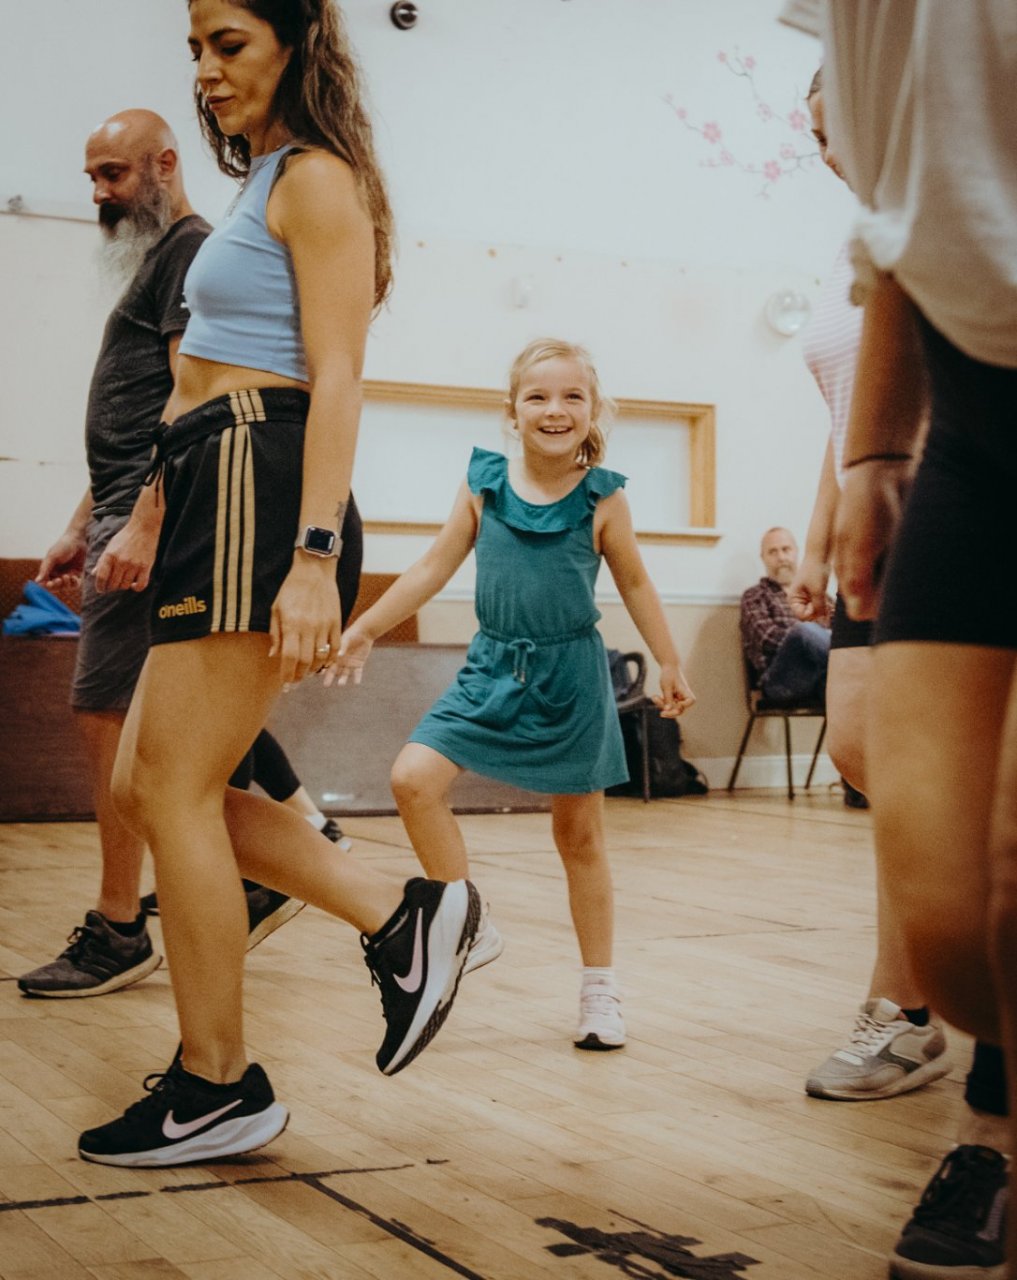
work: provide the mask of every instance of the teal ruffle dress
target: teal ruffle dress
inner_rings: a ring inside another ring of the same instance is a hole
[[[584,794],[627,781],[628,773],[604,645],[596,626],[600,616],[594,602],[594,586],[601,558],[592,541],[596,502],[626,484],[624,475],[598,467],[590,469],[576,488],[559,501],[539,506],[520,499],[509,484],[507,458],[479,447],[473,451],[467,477],[471,491],[483,497],[483,509],[475,549],[477,572],[475,604],[480,628],[470,644],[466,662],[455,681],[417,725],[409,740],[427,745],[461,767],[530,790],[552,794]]]

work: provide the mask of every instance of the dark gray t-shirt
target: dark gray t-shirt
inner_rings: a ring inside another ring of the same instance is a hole
[[[154,433],[173,386],[167,347],[169,337],[184,330],[188,315],[183,295],[183,279],[200,245],[211,230],[210,224],[195,214],[178,220],[150,251],[108,319],[90,387],[86,416],[86,447],[94,508],[131,510],[150,462]]]

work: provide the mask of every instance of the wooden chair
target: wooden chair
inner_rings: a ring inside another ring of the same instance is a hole
[[[822,723],[805,784],[805,789],[809,790],[826,731],[826,717],[825,700],[794,706],[775,705],[767,701],[759,686],[759,677],[753,666],[743,655],[743,667],[748,719],[727,787],[728,792],[733,790],[753,727],[757,719],[781,717],[784,723],[785,750],[786,758],[788,798],[793,801],[795,795],[793,777],[790,720],[794,718],[822,718]]]

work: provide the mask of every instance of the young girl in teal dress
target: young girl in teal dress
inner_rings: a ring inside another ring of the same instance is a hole
[[[522,452],[518,459],[476,448],[450,517],[429,551],[346,631],[334,669],[340,683],[358,681],[375,639],[409,616],[441,590],[474,548],[477,565],[475,605],[480,627],[455,683],[420,721],[392,768],[392,787],[407,833],[428,876],[447,881],[468,875],[466,847],[446,795],[463,768],[552,796],[552,831],[567,877],[571,912],[584,968],[575,1044],[582,1049],[615,1049],[624,1045],[625,1033],[613,968],[613,892],[603,833],[603,791],[628,777],[604,645],[598,632],[594,586],[601,558],[606,560],[622,599],[660,669],[660,696],[655,699],[664,717],[677,717],[696,700],[683,675],[657,594],[640,557],[620,474],[600,467],[606,444],[598,422],[604,403],[593,364],[583,347],[547,338],[531,343],[513,363],[506,411]],[[500,955],[503,943],[486,916],[463,971],[477,968]]]

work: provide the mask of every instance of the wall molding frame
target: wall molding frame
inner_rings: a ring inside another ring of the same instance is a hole
[[[690,525],[676,530],[637,529],[637,539],[644,544],[713,546],[722,538],[722,531],[716,528],[716,426],[714,405],[626,398],[617,398],[617,419],[628,416],[669,422],[689,428],[689,503]],[[502,411],[505,399],[504,390],[381,380],[363,380],[363,392],[365,401],[446,406]],[[365,521],[365,532],[378,534],[433,535],[441,530],[441,522]]]

